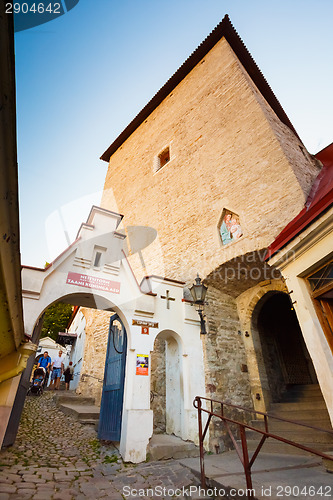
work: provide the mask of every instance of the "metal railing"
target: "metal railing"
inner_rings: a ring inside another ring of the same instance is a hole
[[[99,382],[103,382],[103,379],[101,379],[93,375],[87,374],[88,373],[85,373],[81,374],[81,379],[83,382],[85,378],[91,378],[95,379]]]
[[[201,484],[202,488],[206,488],[206,481],[204,465],[204,448],[203,443],[211,421],[212,417],[216,417],[222,420],[243,466],[247,487],[250,492],[253,490],[251,469],[263,445],[268,438],[272,438],[276,440],[329,460],[333,460],[333,456],[311,448],[269,432],[269,419],[272,419],[327,433],[333,437],[333,430],[324,429],[302,423],[297,421],[286,419],[240,406],[208,398],[197,396],[192,403],[198,411],[199,441],[200,453],[200,464]],[[224,411],[226,407],[242,411],[245,414],[253,414],[262,416],[265,430],[258,429],[246,423],[225,416]],[[250,459],[249,456],[246,433],[246,429],[252,430],[263,436]],[[229,424],[237,425],[239,430],[241,445],[241,450],[230,428]],[[202,412],[208,414],[208,418],[203,430]],[[202,401],[210,402],[210,409],[202,407]],[[213,410],[214,403],[220,406],[220,414]]]

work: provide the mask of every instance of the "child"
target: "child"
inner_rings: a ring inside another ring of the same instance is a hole
[[[237,221],[236,218],[232,218],[230,222],[231,226],[230,227],[230,232],[232,236],[233,239],[237,239],[241,237],[242,235],[242,230],[240,225]]]

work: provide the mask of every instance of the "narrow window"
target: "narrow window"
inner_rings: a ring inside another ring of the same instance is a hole
[[[101,258],[102,254],[101,252],[96,252],[95,257],[94,263],[94,267],[100,267]]]
[[[158,169],[162,168],[165,165],[170,161],[170,150],[168,146],[163,152],[158,155],[159,162]]]
[[[333,261],[331,261],[306,278],[310,286],[312,299],[320,322],[329,345],[333,353]]]

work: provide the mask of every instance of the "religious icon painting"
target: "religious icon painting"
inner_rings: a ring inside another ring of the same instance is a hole
[[[148,375],[149,363],[149,355],[145,354],[137,354],[136,361],[136,375]]]
[[[237,240],[242,237],[243,233],[240,223],[239,216],[227,209],[224,209],[220,220],[219,227],[220,236],[222,241],[222,245],[226,245]]]

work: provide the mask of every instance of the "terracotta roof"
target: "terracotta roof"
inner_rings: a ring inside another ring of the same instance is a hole
[[[251,78],[263,96],[283,123],[286,125],[298,136],[290,121],[257,65],[233,26],[227,14],[223,19],[210,34],[197,48],[182,65],[129,124],[102,155],[101,159],[108,162],[111,156],[159,105],[216,44],[220,39],[225,38],[233,50]]]
[[[323,163],[323,167],[314,182],[304,208],[282,231],[268,248],[266,256],[266,260],[269,258],[301,232],[306,227],[332,205],[333,201],[333,143],[332,143],[314,156]]]

